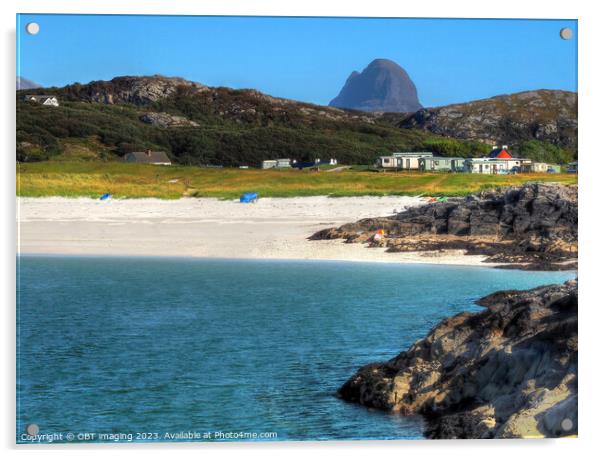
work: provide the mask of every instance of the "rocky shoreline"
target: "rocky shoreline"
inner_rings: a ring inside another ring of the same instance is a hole
[[[405,415],[421,414],[426,420],[426,437],[439,439],[456,438],[509,438],[573,436],[577,434],[577,358],[578,352],[577,327],[578,299],[577,280],[560,285],[549,285],[526,291],[504,291],[495,293],[476,301],[486,310],[476,313],[462,313],[442,321],[425,338],[387,362],[370,364],[363,367],[337,391],[338,396],[348,401]]]
[[[367,243],[369,247],[385,247],[388,252],[444,252],[448,250],[462,250],[469,255],[486,255],[486,262],[498,264],[498,267],[517,268],[528,270],[576,270],[578,254],[578,201],[577,186],[535,183],[516,187],[486,191],[463,198],[452,198],[409,209],[391,216],[378,218],[367,218],[335,228],[327,228],[312,235],[309,240],[343,239],[348,243]]]

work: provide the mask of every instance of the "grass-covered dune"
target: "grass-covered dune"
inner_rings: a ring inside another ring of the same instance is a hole
[[[136,198],[153,197],[167,199],[192,197],[238,198],[243,192],[253,191],[259,193],[260,197],[285,197],[327,195],[332,196],[397,195],[460,196],[492,187],[518,185],[528,182],[557,182],[576,185],[577,179],[575,175],[553,174],[488,175],[437,173],[377,173],[361,169],[352,169],[339,172],[314,171],[241,169],[235,168],[203,168],[192,166],[158,166],[99,161],[95,162],[57,162],[21,163],[17,165],[17,195],[32,197],[63,196],[70,197],[98,197],[105,193],[109,193],[118,198]]]

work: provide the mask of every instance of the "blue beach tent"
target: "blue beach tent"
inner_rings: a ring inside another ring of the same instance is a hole
[[[111,198],[111,194],[107,193],[105,194],[103,194],[100,198],[101,201],[110,199]]]
[[[249,192],[242,195],[241,194],[240,201],[242,203],[250,203],[258,200],[258,194],[253,192]]]

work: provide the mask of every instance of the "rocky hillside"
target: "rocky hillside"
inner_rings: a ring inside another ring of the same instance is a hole
[[[23,100],[24,91],[17,91],[17,157],[19,161],[37,161],[68,154],[68,160],[75,159],[69,151],[84,151],[82,158],[117,159],[125,153],[151,148],[165,150],[174,162],[183,164],[237,166],[242,165],[258,166],[262,160],[278,157],[294,158],[302,161],[335,156],[341,164],[373,164],[377,156],[387,152],[420,150],[446,156],[481,156],[489,150],[488,146],[476,141],[446,137],[417,126],[400,127],[399,114],[374,113],[320,106],[271,96],[252,89],[237,90],[223,87],[211,87],[184,79],[156,75],[152,76],[121,76],[108,81],[94,81],[88,84],[73,84],[62,88],[28,89],[26,93],[55,94],[61,103],[59,107],[43,107]],[[534,155],[549,154],[538,144],[532,148]],[[567,158],[560,153],[559,159],[549,162],[564,162]]]
[[[577,93],[555,90],[537,90],[507,95],[503,95],[487,99],[435,108],[422,109],[400,121],[398,125],[403,128],[420,128],[430,132],[449,137],[479,141],[490,144],[507,144],[515,147],[529,140],[536,140],[553,144],[573,151],[577,149]]]
[[[285,121],[289,118],[315,117],[337,121],[359,120],[369,123],[374,123],[374,118],[367,115],[270,96],[253,89],[234,89],[222,87],[211,87],[177,77],[169,77],[156,75],[138,77],[130,76],[116,77],[109,81],[94,81],[84,85],[76,84],[67,86],[59,91],[63,95],[69,100],[108,104],[130,104],[140,107],[165,106],[175,110],[186,111],[185,103],[201,105],[205,114],[210,114],[242,122],[270,123],[278,120]]]
[[[426,436],[430,438],[484,438],[559,437],[577,434],[577,367],[578,345],[577,331],[578,299],[577,283],[573,281],[562,285],[546,286],[527,291],[507,291],[495,293],[476,302],[486,308],[480,313],[463,313],[442,321],[424,338],[388,362],[371,364],[362,368],[338,390],[338,395],[345,400],[406,415],[421,414],[427,419]]]
[[[577,255],[578,219],[578,187],[554,184],[528,184],[521,187],[486,191],[463,198],[453,198],[412,208],[387,218],[368,218],[336,228],[325,229],[311,236],[313,240],[342,238],[351,243],[367,243],[372,247],[387,247],[389,252],[463,250],[468,254],[486,255],[491,263],[509,263],[513,266],[527,269],[550,270],[575,268]],[[379,241],[374,238],[375,231],[382,230],[386,233]]]
[[[330,102],[329,106],[372,112],[413,112],[423,108],[419,102],[415,85],[405,70],[396,63],[387,59],[375,59],[361,72],[353,71],[346,81],[338,96]]]
[[[106,151],[105,159],[146,148],[166,150],[174,162],[189,164],[208,164],[229,166],[248,165],[257,166],[264,159],[283,157],[310,160],[319,157],[336,157],[341,163],[372,164],[378,155],[388,151],[425,149],[439,140],[438,136],[415,129],[400,129],[372,114],[304,103],[270,96],[251,89],[238,90],[220,87],[212,87],[178,78],[160,76],[144,77],[123,76],[107,81],[95,81],[88,84],[74,84],[61,88],[27,91],[56,94],[61,105],[49,109],[23,100],[23,93],[17,93],[17,158],[22,161],[42,160],[65,153],[66,147]],[[483,146],[457,140],[454,144],[466,154]]]

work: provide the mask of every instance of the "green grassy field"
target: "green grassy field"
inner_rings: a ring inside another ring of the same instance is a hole
[[[250,191],[257,192],[260,197],[285,197],[327,195],[332,196],[389,195],[461,196],[480,190],[501,186],[519,185],[526,182],[540,181],[576,184],[577,175],[553,174],[489,175],[437,173],[377,173],[369,171],[352,169],[339,172],[316,171],[239,169],[235,168],[202,168],[191,166],[157,166],[98,161],[94,162],[53,162],[21,163],[17,165],[17,195],[33,197],[54,196],[76,197],[81,196],[98,197],[105,193],[109,193],[118,198],[131,198],[154,197],[168,199],[175,199],[186,196],[197,197],[238,198],[242,193]]]

